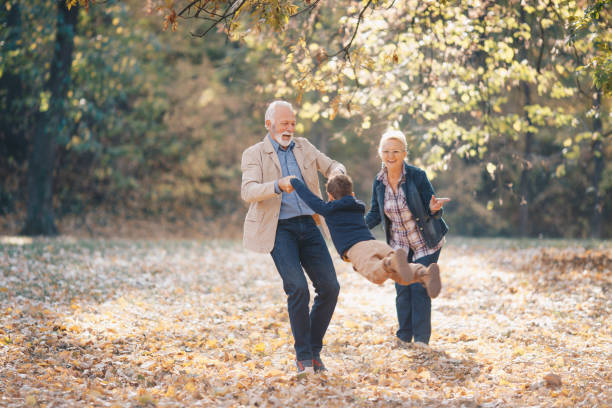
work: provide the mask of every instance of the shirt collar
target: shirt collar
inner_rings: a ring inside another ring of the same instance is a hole
[[[278,153],[279,149],[280,149],[280,145],[277,141],[273,139],[269,133],[267,135],[275,151]],[[282,151],[292,151],[295,145],[295,141],[293,140],[292,140],[287,149]]]
[[[387,168],[383,166],[381,170],[379,172],[376,177],[376,179],[384,183],[386,185],[384,186],[389,186],[388,177],[388,172]],[[405,171],[402,171],[402,175],[400,179],[399,184],[400,185],[406,181]]]

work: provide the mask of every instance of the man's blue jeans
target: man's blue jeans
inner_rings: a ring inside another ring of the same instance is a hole
[[[279,221],[274,246],[271,255],[278,271],[282,278],[284,291],[287,295],[288,312],[293,335],[297,360],[309,360],[319,355],[322,348],[322,342],[335,308],[340,288],[332,260],[322,235],[311,216],[302,216]],[[304,270],[312,282],[316,293],[312,309],[309,313],[310,293]]]
[[[397,337],[406,342],[411,342],[414,337],[414,342],[422,342],[428,344],[431,334],[431,299],[428,295],[426,290],[422,284],[416,283],[407,286],[396,284],[396,306],[399,328],[396,333]],[[412,262],[428,266],[432,263],[437,262],[441,251],[439,250],[433,254],[422,257]]]

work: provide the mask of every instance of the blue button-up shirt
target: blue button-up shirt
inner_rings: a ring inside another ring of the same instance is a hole
[[[275,190],[277,194],[282,192],[281,204],[279,216],[279,219],[286,219],[304,215],[311,215],[315,213],[295,192],[287,193],[281,190],[276,180],[275,185]],[[277,141],[275,141],[268,133],[268,136],[278,156],[281,167],[283,177],[293,175],[303,182],[304,182],[300,169],[294,155],[293,150],[296,142],[292,141],[286,150],[282,149]]]

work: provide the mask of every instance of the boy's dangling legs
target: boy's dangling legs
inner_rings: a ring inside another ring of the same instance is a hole
[[[407,255],[405,251],[401,250],[398,252],[394,250],[384,242],[376,240],[368,240],[359,242],[354,245],[346,252],[346,256],[353,265],[353,269],[370,281],[377,284],[381,284],[389,278],[403,285],[407,285],[416,282],[419,270],[421,269],[425,270],[425,267],[419,264],[409,264],[407,261]]]
[[[406,271],[408,269],[409,273],[403,272],[403,280],[405,281],[409,280],[409,283],[403,283],[394,279],[399,285],[409,285],[417,282],[422,284],[425,288],[429,297],[434,298],[438,296],[441,290],[441,283],[439,267],[437,263],[433,263],[426,267],[417,263],[408,263],[408,255],[406,250],[402,248],[397,248],[394,253],[387,258],[388,260],[387,264],[397,271],[402,274],[401,270]]]
[[[350,260],[355,270],[367,279],[376,284],[382,284],[386,279],[391,279],[401,285],[409,285],[416,282],[422,283],[426,288],[429,296],[433,298],[439,294],[441,287],[438,264],[433,264],[426,268],[426,267],[420,264],[412,263],[407,262],[407,251],[401,248],[394,250],[384,242],[376,240],[369,240],[359,242],[351,247],[346,253],[346,257]]]

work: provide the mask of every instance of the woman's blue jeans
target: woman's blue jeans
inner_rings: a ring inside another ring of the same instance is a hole
[[[399,328],[396,333],[397,337],[406,342],[411,342],[414,338],[414,342],[422,342],[428,344],[431,334],[431,300],[422,284],[416,283],[407,286],[396,284],[396,306]],[[437,262],[441,251],[439,250],[433,254],[422,257],[412,262],[428,266],[432,263]]]
[[[320,354],[324,336],[334,312],[340,288],[332,260],[322,235],[311,216],[302,216],[279,221],[274,246],[271,254],[277,269],[282,278],[284,291],[287,295],[288,312],[293,335],[297,360],[309,360]],[[309,304],[310,296],[308,284],[304,272],[308,275],[313,284],[316,294],[312,308],[309,313]]]

